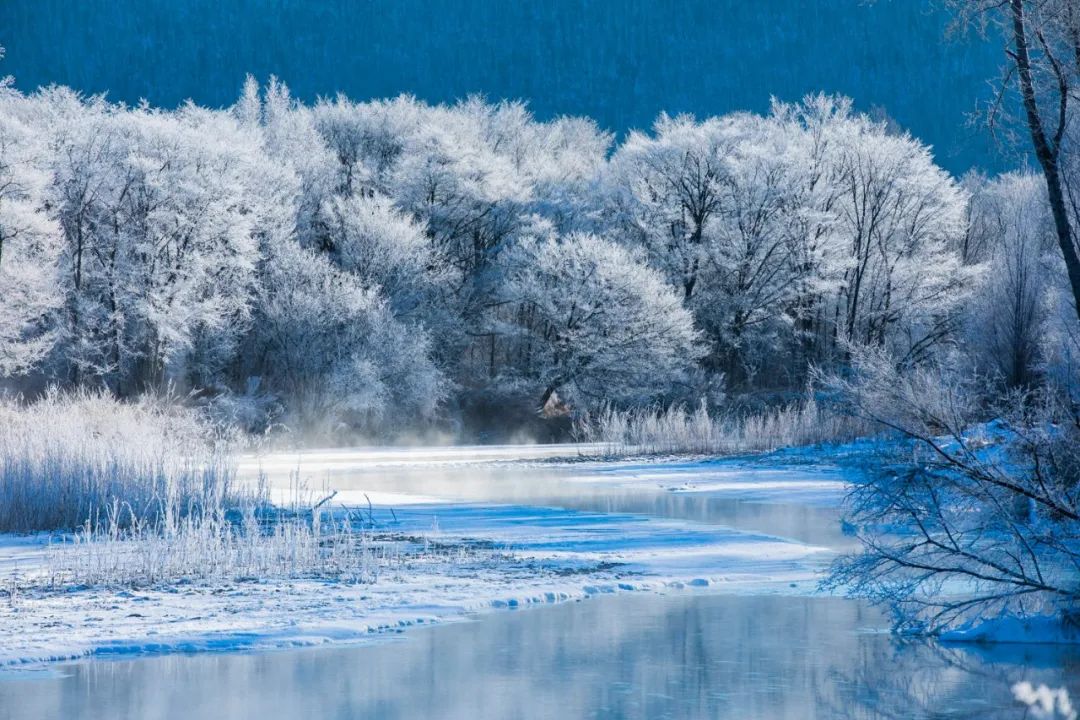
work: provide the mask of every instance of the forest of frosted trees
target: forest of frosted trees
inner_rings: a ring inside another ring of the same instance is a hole
[[[843,370],[863,347],[877,348],[907,366],[942,358],[1001,390],[1071,373],[1075,319],[1041,177],[1023,173],[955,178],[936,164],[930,148],[891,124],[856,113],[843,97],[812,96],[761,115],[741,113],[703,119],[661,116],[649,132],[632,132],[620,142],[584,117],[537,122],[523,104],[471,98],[450,106],[426,104],[408,96],[362,103],[339,97],[308,105],[295,102],[283,82],[250,79],[230,109],[129,107],[55,87],[25,95],[9,83],[0,90],[0,369],[7,389],[33,395],[48,386],[102,388],[121,398],[169,392],[257,431],[274,424],[382,434],[426,427],[460,427],[481,416],[515,424],[543,414],[577,416],[600,407],[757,406],[803,394],[816,374]]]
[[[866,476],[850,484],[844,529],[860,539],[862,551],[839,558],[825,583],[890,606],[907,629],[926,632],[980,618],[1050,612],[1075,625],[1080,614],[1080,322],[1080,126],[1075,108],[1080,77],[1080,11],[1059,0],[954,0],[958,28],[1000,28],[1008,48],[1000,98],[986,111],[991,129],[1031,155],[1031,169],[958,178],[939,165],[931,148],[883,115],[859,113],[847,97],[824,94],[773,103],[769,112],[704,117],[660,114],[650,129],[616,137],[586,117],[537,120],[524,103],[473,98],[436,106],[409,96],[357,102],[344,96],[300,103],[280,80],[249,78],[228,108],[129,106],[54,85],[27,94],[0,80],[0,409],[8,416],[3,529],[62,529],[116,498],[112,466],[73,437],[129,446],[100,427],[169,426],[171,411],[198,416],[198,441],[291,429],[301,443],[451,439],[566,438],[604,441],[617,452],[722,454],[865,438]],[[206,489],[206,479],[184,470],[176,481],[131,463],[129,497],[184,499],[159,485]],[[225,472],[204,517],[225,518]],[[124,499],[149,510],[131,525],[176,515]],[[200,529],[231,542],[228,522]],[[162,430],[148,447],[170,447],[176,434]]]

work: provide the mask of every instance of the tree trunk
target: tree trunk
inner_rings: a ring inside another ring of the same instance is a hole
[[[1034,86],[1027,32],[1027,23],[1024,7],[1024,0],[1010,0],[1016,65],[1025,112],[1036,155],[1045,179],[1057,237],[1066,267],[1074,300],[1074,308],[1080,321],[1080,257],[1075,246],[1059,171],[1059,141],[1055,141],[1052,146],[1041,120]]]
[[[557,385],[552,384],[545,388],[540,400],[539,407],[539,412],[543,413],[544,409],[546,408],[547,404],[551,397],[558,388]]]

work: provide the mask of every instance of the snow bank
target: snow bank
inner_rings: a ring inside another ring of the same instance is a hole
[[[1044,615],[1021,617],[1013,615],[1006,615],[998,618],[978,621],[941,633],[940,638],[943,642],[958,643],[1026,643],[1069,644],[1080,643],[1080,627],[1064,623],[1060,617]]]
[[[636,591],[662,592],[705,587],[728,592],[813,592],[815,575],[829,556],[827,551],[792,541],[718,527],[632,515],[595,513],[525,506],[476,504],[400,505],[393,534],[429,544],[438,551],[406,559],[369,584],[309,580],[196,583],[137,590],[95,588],[15,593],[0,603],[0,665],[64,659],[88,655],[263,649],[338,642],[353,642],[414,625],[457,620],[476,613],[584,599],[597,594]],[[17,557],[23,574],[44,563],[45,549],[38,543],[8,536],[2,539],[0,557]],[[375,514],[381,518],[389,509],[375,506]]]

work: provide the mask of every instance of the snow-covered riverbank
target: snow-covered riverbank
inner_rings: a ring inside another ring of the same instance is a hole
[[[591,497],[598,508],[607,492],[690,494],[786,503],[837,504],[844,488],[840,472],[819,468],[770,468],[730,462],[611,462],[535,463],[549,454],[507,447],[472,458],[464,451],[418,453],[413,463],[407,453],[363,451],[264,457],[257,462],[281,493],[287,491],[289,468],[298,469],[305,480],[343,488],[335,500],[373,514],[378,524],[375,539],[405,548],[371,583],[355,584],[317,580],[250,580],[132,589],[86,588],[34,589],[31,580],[46,569],[50,551],[46,538],[0,537],[0,587],[8,590],[0,605],[0,663],[10,665],[91,655],[200,650],[262,649],[358,640],[416,624],[450,621],[472,613],[585,598],[600,593],[640,591],[669,592],[705,588],[721,592],[813,593],[816,574],[832,554],[825,547],[768,533],[646,513],[575,509],[559,501],[558,495]],[[498,487],[507,490],[544,500],[506,502]],[[483,474],[493,461],[499,465],[499,477]],[[415,473],[436,464],[437,476]],[[395,476],[405,478],[394,491]]]

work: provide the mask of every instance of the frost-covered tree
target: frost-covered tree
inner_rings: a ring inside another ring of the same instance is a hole
[[[243,126],[260,133],[265,154],[285,173],[273,185],[293,202],[285,204],[292,216],[279,218],[275,233],[264,233],[255,316],[238,368],[242,376],[260,378],[261,391],[280,395],[288,417],[303,426],[319,425],[326,429],[350,425],[378,431],[378,424],[399,425],[430,419],[447,392],[442,373],[435,367],[426,324],[446,321],[447,309],[440,301],[446,284],[453,282],[452,269],[438,256],[424,225],[377,191],[367,170],[373,143],[363,140],[362,118],[353,105],[342,99],[310,109],[293,102],[286,87],[273,78],[264,90],[250,77],[233,112]]]
[[[264,151],[273,164],[286,169],[296,180],[294,217],[289,224],[289,232],[294,231],[301,242],[308,246],[319,246],[324,240],[318,220],[318,213],[324,202],[335,194],[336,170],[333,153],[320,136],[312,109],[293,101],[287,86],[273,76],[262,90],[255,79],[249,76],[240,99],[232,112],[247,130],[260,134]]]
[[[706,362],[711,370],[727,373],[729,384],[747,382],[761,361],[791,334],[792,314],[800,288],[798,277],[806,268],[800,263],[807,212],[804,196],[807,185],[800,127],[788,134],[771,119],[747,114],[696,121],[690,117],[659,117],[652,136],[634,132],[618,150],[612,162],[611,179],[615,184],[615,218],[645,251],[651,263],[664,270],[668,281],[682,289],[684,302],[706,334],[710,347]]]
[[[456,412],[509,400],[516,409],[558,393],[576,405],[698,401],[701,395],[781,393],[805,387],[811,367],[843,368],[854,346],[875,345],[913,362],[929,359],[956,339],[957,319],[966,318],[972,362],[981,369],[1024,366],[1028,378],[1069,377],[1075,356],[1059,319],[1068,284],[1059,273],[1034,274],[1033,221],[1043,203],[1011,178],[960,185],[936,166],[928,148],[890,125],[853,112],[850,100],[821,95],[774,107],[768,115],[739,114],[705,119],[661,116],[650,133],[634,133],[610,154],[613,138],[585,118],[536,121],[523,103],[470,100],[431,106],[411,97],[357,103],[342,97],[305,106],[273,77],[263,87],[249,77],[236,104],[227,110],[133,108],[53,87],[26,96],[6,86],[0,97],[0,300],[0,374],[21,372],[78,386],[103,386],[121,396],[172,385],[208,402],[280,406],[293,417],[368,426]],[[1062,153],[1063,188],[1075,173]]]
[[[907,629],[931,632],[978,618],[994,618],[1006,613],[1022,615],[1053,614],[1072,622],[1080,604],[1080,583],[1078,579],[1080,514],[1077,495],[1080,444],[1074,410],[1055,393],[1010,394],[989,405],[996,421],[974,427],[984,417],[977,386],[939,363],[899,371],[894,359],[879,351],[858,356],[851,376],[831,383],[849,411],[882,424],[906,440],[851,493],[847,519],[864,544],[861,551],[839,559],[827,584],[864,596],[891,609],[898,625]]]
[[[61,248],[59,227],[46,209],[48,182],[46,147],[41,134],[21,116],[25,108],[21,98],[0,84],[0,376],[25,373],[36,367],[51,349],[57,338],[54,315],[64,299],[60,290],[58,264]]]
[[[337,162],[331,184],[339,197],[385,198],[427,235],[432,259],[426,274],[435,301],[422,305],[415,315],[438,339],[438,353],[453,367],[456,379],[472,387],[497,373],[506,349],[499,346],[506,309],[498,298],[502,275],[500,257],[539,221],[557,223],[562,228],[577,227],[589,206],[587,188],[596,182],[611,140],[590,121],[565,118],[546,123],[536,122],[521,103],[486,103],[476,97],[451,106],[428,106],[410,97],[356,104],[342,97],[317,104],[313,111],[314,125]],[[315,229],[322,246],[330,249],[342,228],[339,219],[342,200],[324,206]]]
[[[1066,272],[1075,312],[1080,316],[1080,224],[1075,203],[1080,181],[1075,172],[1078,146],[1074,140],[1077,109],[1076,97],[1080,78],[1080,7],[1072,0],[950,0],[962,25],[973,24],[984,30],[991,24],[999,28],[1005,40],[1009,68],[1002,83],[1001,96],[1015,94],[1026,133],[1042,174],[1060,253]],[[1004,110],[1011,106],[999,97],[988,114],[993,127],[1007,126]]]
[[[504,296],[521,307],[519,372],[536,390],[540,408],[558,391],[566,398],[579,398],[585,403],[611,401],[641,403],[658,398],[689,369],[699,352],[693,321],[677,293],[664,282],[663,277],[628,250],[608,240],[589,234],[572,234],[564,237],[529,240],[518,245],[508,266]]]
[[[905,134],[893,134],[884,123],[875,122],[864,116],[840,116],[829,127],[832,179],[841,195],[834,207],[833,241],[847,250],[840,258],[840,289],[835,308],[834,333],[847,342],[891,347],[897,352],[918,357],[950,333],[963,288],[960,260],[954,248],[964,229],[966,198],[957,184],[945,171],[935,165],[927,147]]]
[[[267,260],[259,298],[256,352],[266,357],[260,370],[285,399],[292,417],[303,427],[360,427],[375,429],[425,420],[433,414],[445,392],[441,375],[432,363],[426,334],[398,321],[375,289],[365,288],[354,275],[335,267],[325,256],[291,243],[283,243]]]
[[[838,346],[853,342],[895,346],[904,352],[923,353],[948,336],[964,284],[955,242],[963,233],[965,195],[947,173],[935,165],[926,146],[884,124],[852,112],[849,100],[814,95],[795,105],[777,104],[769,116],[737,115],[700,121],[661,116],[651,136],[635,132],[614,155],[608,182],[614,185],[612,218],[683,293],[684,299],[712,344],[709,365],[728,374],[729,382],[754,384],[753,374],[779,352],[785,359],[766,368],[774,386],[781,372],[797,383],[801,373],[791,365],[834,358]]]
[[[496,150],[496,135],[515,105],[491,106],[476,100],[454,107],[427,107],[405,96],[385,103],[355,104],[343,98],[314,108],[315,126],[339,162],[334,184],[341,194],[380,192],[394,198],[400,207],[425,222],[439,250],[469,281],[479,277],[516,227],[521,204],[529,198],[528,182],[516,171],[510,158]]]
[[[165,380],[188,382],[188,358],[203,345],[231,345],[242,331],[249,316],[258,250],[255,210],[261,203],[247,191],[246,181],[257,166],[257,147],[229,116],[189,107],[172,114],[141,109],[129,110],[93,103],[77,108],[57,132],[58,153],[54,168],[58,215],[65,232],[68,279],[67,360],[77,378],[99,378],[122,394]]]
[[[1032,174],[1009,174],[977,186],[972,201],[971,226],[973,260],[980,261],[980,271],[969,307],[968,348],[978,369],[1002,380],[1007,386],[1020,387],[1033,385],[1041,360],[1041,341],[1046,329],[1046,304],[1052,276],[1050,258],[1054,250],[1053,227],[1042,179]]]
[[[378,289],[384,293],[394,314],[400,317],[422,318],[436,313],[434,306],[443,290],[454,282],[453,270],[435,248],[423,225],[396,209],[388,198],[380,196],[335,197],[325,201],[318,218],[326,238],[328,254],[340,268],[353,274],[364,287]]]
[[[468,279],[481,272],[501,251],[521,225],[523,217],[538,210],[556,217],[579,199],[570,192],[593,180],[602,166],[611,140],[589,120],[565,118],[546,123],[536,122],[521,103],[488,104],[475,97],[451,106],[428,106],[407,95],[393,100],[354,103],[342,97],[317,104],[313,110],[314,125],[337,163],[332,183],[339,195],[384,195],[424,224],[439,249]]]
[[[739,116],[712,118],[699,123],[689,116],[670,117],[662,114],[653,127],[653,137],[639,132],[632,132],[613,157],[612,168],[617,183],[624,189],[623,210],[641,242],[649,251],[651,260],[665,272],[672,282],[680,285],[687,300],[693,296],[699,280],[708,225],[721,210],[721,198],[727,158],[743,139],[741,129],[745,121]]]
[[[803,132],[789,133],[771,118],[744,118],[743,138],[725,158],[719,186],[719,210],[703,232],[699,289],[689,305],[698,321],[713,337],[714,364],[726,372],[730,381],[749,379],[771,353],[784,350],[798,320],[799,305],[808,274],[815,269],[805,261],[814,252],[809,246],[815,233],[814,208],[809,202],[810,179],[805,171],[810,167]]]

